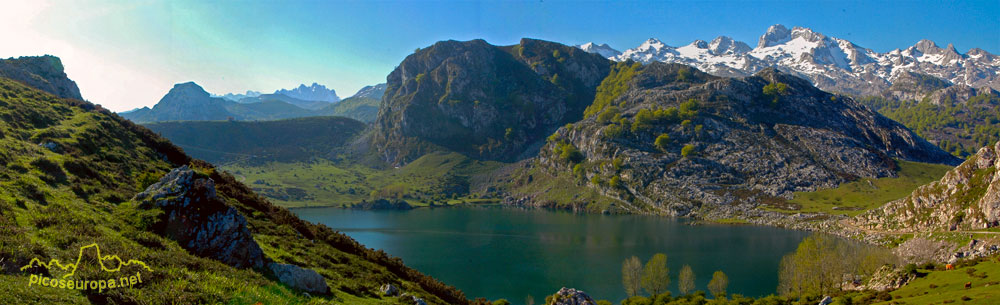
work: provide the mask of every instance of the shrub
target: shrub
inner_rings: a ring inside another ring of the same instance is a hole
[[[691,79],[692,73],[689,68],[682,68],[677,71],[677,80],[680,81],[685,82]]]
[[[670,139],[668,135],[666,134],[661,134],[655,139],[654,144],[657,148],[665,152],[668,147]]]
[[[691,156],[696,153],[695,152],[695,146],[691,144],[687,144],[682,148],[681,153],[683,157],[687,157]]]
[[[621,185],[620,177],[616,176],[613,176],[609,181],[609,186],[613,188],[619,188]]]

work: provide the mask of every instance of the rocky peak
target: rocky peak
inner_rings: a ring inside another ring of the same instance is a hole
[[[609,58],[620,55],[621,52],[611,47],[607,44],[598,45],[592,42],[588,42],[577,47],[587,52],[601,55],[602,57]]]
[[[638,51],[642,51],[659,50],[668,47],[666,44],[655,38],[650,38],[642,43],[637,49]]]
[[[691,45],[697,48],[702,49],[708,49],[709,47],[708,43],[703,40],[699,40],[701,39],[693,41],[690,45]]]
[[[770,26],[767,31],[760,38],[758,43],[757,48],[763,48],[777,45],[788,41],[792,39],[792,32],[784,26],[780,24]]]
[[[535,39],[522,39],[518,45],[500,47],[491,45],[482,40],[438,42],[407,57],[387,78],[387,91],[373,129],[373,143],[387,161],[398,164],[409,162],[436,147],[443,147],[475,158],[513,160],[529,152],[528,147],[542,139],[558,126],[581,119],[584,108],[593,102],[595,89],[610,70],[610,61],[598,55],[589,53],[577,48]]]
[[[381,84],[366,86],[361,89],[354,95],[351,97],[357,97],[381,100],[387,88],[386,83],[381,83]]]
[[[320,101],[333,103],[340,100],[333,89],[329,89],[325,86],[314,82],[312,85],[308,86],[301,84],[296,88],[292,89],[280,89],[275,91],[274,94],[279,94],[306,101]]]
[[[716,55],[727,54],[744,54],[752,50],[747,44],[742,42],[733,40],[732,38],[725,36],[719,36],[713,40],[709,43],[708,47],[711,53]]]
[[[29,86],[52,94],[62,98],[83,99],[77,85],[74,81],[70,80],[64,71],[64,66],[59,58],[51,55],[46,55],[42,56],[29,56],[14,58],[0,59],[0,77],[6,77],[23,83]]]

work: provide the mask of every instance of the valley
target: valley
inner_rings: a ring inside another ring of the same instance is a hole
[[[790,27],[772,22],[795,18],[722,18],[697,13],[696,5],[741,16],[751,14],[723,3],[613,3],[572,5],[635,17],[584,25],[580,20],[604,20],[608,17],[561,3],[535,2],[437,2],[195,3],[153,1],[126,5],[111,3],[90,6],[11,4],[13,15],[0,12],[5,38],[0,53],[65,53],[64,57],[49,55],[0,58],[0,299],[12,304],[124,304],[673,305],[1000,304],[1000,210],[1000,59],[977,18],[966,13],[998,11],[982,3],[960,3],[963,36],[932,18],[911,18],[912,30],[886,26],[882,18],[845,18]],[[720,34],[735,34],[673,47],[678,38]],[[754,2],[766,11],[787,9],[774,3]],[[951,30],[931,33],[923,23]],[[892,12],[914,12],[897,4]]]

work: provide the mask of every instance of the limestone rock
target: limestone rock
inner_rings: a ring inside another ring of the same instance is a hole
[[[549,300],[551,302],[545,305],[595,305],[596,303],[591,297],[584,292],[576,289],[563,287]]]
[[[381,285],[380,291],[383,295],[384,296],[394,296],[399,295],[400,291],[397,287],[391,284],[386,284],[382,286]]]
[[[948,172],[938,181],[919,187],[906,197],[860,215],[853,220],[856,225],[872,230],[889,231],[975,230],[1000,226],[1000,159],[998,153],[1000,146],[999,142],[994,145],[981,148],[977,154],[972,156],[959,166]]]
[[[225,204],[216,194],[213,180],[207,177],[200,177],[186,165],[173,170],[133,199],[143,208],[158,208],[164,210],[161,219],[154,226],[154,231],[169,238],[176,240],[180,245],[195,255],[215,259],[234,267],[260,269],[264,267],[265,259],[263,252],[252,236],[248,228],[246,219],[233,208]]]
[[[325,294],[329,292],[329,288],[324,277],[315,271],[288,264],[273,263],[269,263],[268,268],[277,279],[282,283],[287,285],[292,288],[315,294]]]

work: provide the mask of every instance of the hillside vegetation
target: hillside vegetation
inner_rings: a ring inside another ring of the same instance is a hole
[[[959,157],[966,157],[973,154],[980,148],[1000,140],[1000,96],[993,94],[981,94],[964,101],[954,101],[948,98],[940,103],[932,103],[927,100],[899,100],[876,97],[861,99],[861,102],[886,116],[903,124],[921,136],[936,144],[947,152]]]
[[[0,200],[0,298],[27,303],[49,304],[60,303],[137,304],[141,303],[318,304],[328,303],[375,304],[399,304],[403,299],[381,296],[378,290],[380,284],[392,283],[432,304],[463,304],[469,302],[462,293],[403,265],[401,261],[382,252],[369,249],[342,234],[323,226],[303,222],[286,209],[274,206],[229,175],[204,162],[191,159],[180,149],[146,129],[86,102],[59,98],[7,79],[0,78]],[[219,197],[245,217],[250,231],[267,256],[280,263],[293,264],[319,272],[331,288],[330,294],[309,296],[294,290],[255,270],[233,268],[218,261],[192,255],[175,241],[147,230],[148,219],[156,210],[140,209],[130,198],[169,170],[182,165],[190,165],[199,173],[214,180]],[[104,252],[147,262],[153,271],[143,284],[130,289],[74,290],[26,286],[30,276],[19,269],[33,258],[73,258],[80,247],[96,242]]]
[[[195,121],[151,123],[144,126],[168,139],[195,157],[219,165],[233,163],[256,165],[272,162],[302,162],[317,158],[332,158],[365,129],[365,124],[348,118],[338,117],[310,117],[303,118],[269,121],[246,122],[240,121]]]

